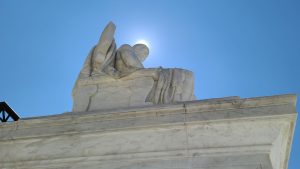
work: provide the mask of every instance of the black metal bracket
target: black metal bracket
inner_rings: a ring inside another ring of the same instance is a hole
[[[13,109],[11,109],[9,105],[5,102],[0,102],[0,121],[3,122],[14,121],[18,121],[20,119],[18,115],[17,115]]]

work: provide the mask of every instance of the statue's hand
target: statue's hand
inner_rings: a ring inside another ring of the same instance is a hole
[[[95,50],[95,53],[101,53],[102,55],[106,55],[110,47],[114,40],[114,35],[116,27],[114,23],[113,22],[109,22],[107,26],[105,28],[101,35],[100,39]]]

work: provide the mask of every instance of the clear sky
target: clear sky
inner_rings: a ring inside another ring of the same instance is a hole
[[[300,94],[300,0],[223,0],[195,1],[183,0],[179,1],[173,0],[139,0],[135,1],[117,0],[113,1],[89,0],[18,0],[0,0],[0,61],[1,69],[0,100],[5,100],[22,117],[38,116],[63,113],[71,110],[72,106],[71,92],[75,81],[83,63],[89,51],[97,42],[103,28],[111,20],[117,25],[116,40],[118,45],[125,43],[133,44],[137,41],[144,40],[148,42],[150,47],[150,54],[145,63],[145,67],[179,67],[192,70],[195,76],[195,87],[197,99],[201,99],[231,96],[251,97],[284,94],[291,93]],[[299,123],[296,128],[290,161],[289,169],[299,169],[300,163],[300,127]],[[298,102],[297,111],[300,111]]]

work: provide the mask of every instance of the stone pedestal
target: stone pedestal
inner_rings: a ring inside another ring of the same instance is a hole
[[[106,109],[126,107],[151,104],[150,102],[145,102],[146,99],[153,86],[154,82],[153,77],[142,76],[138,77],[134,76],[134,77],[129,76],[125,78],[119,79],[115,79],[109,76],[101,76],[97,78],[91,78],[81,79],[78,81],[73,93],[73,111],[78,112],[83,112],[87,110],[91,111],[92,110]]]
[[[194,100],[194,86],[193,73],[187,70],[176,68],[171,69],[153,68],[141,69],[121,78],[116,78],[104,74],[99,76],[83,77],[85,78],[79,77],[73,90],[73,112],[80,112],[98,110],[103,110],[115,108],[122,108],[136,106],[140,106],[158,104],[169,103],[181,101],[187,101]]]
[[[131,108],[74,113],[65,113],[60,115],[25,119],[15,122],[0,125],[0,169],[120,169],[287,169],[291,143],[293,135],[296,116],[295,107],[296,96],[292,95],[240,99],[236,97],[186,102],[182,102],[174,104],[142,106]]]

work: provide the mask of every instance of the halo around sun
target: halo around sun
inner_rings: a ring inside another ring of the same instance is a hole
[[[135,42],[137,43],[135,44],[143,44],[147,46],[149,49],[150,47],[149,43],[145,40],[139,40]]]

